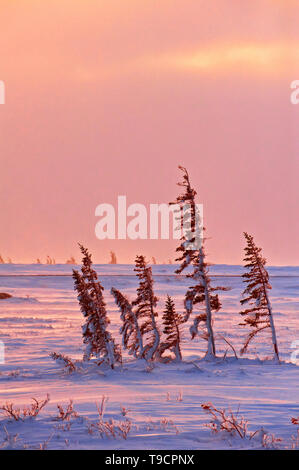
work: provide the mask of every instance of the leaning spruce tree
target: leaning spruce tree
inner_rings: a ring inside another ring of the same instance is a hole
[[[158,314],[156,308],[158,300],[154,293],[153,286],[152,269],[147,264],[144,256],[141,255],[136,257],[134,271],[136,271],[139,281],[139,285],[137,289],[137,298],[131,303],[135,307],[135,313],[138,320],[140,320],[140,329],[144,342],[143,357],[148,361],[153,360],[159,357],[160,332],[156,320]]]
[[[164,313],[162,318],[163,322],[163,332],[166,336],[166,339],[161,343],[160,348],[160,352],[161,356],[167,349],[174,354],[177,361],[182,361],[181,344],[182,335],[180,327],[184,322],[184,317],[176,312],[175,306],[174,302],[170,296],[168,295],[166,300]]]
[[[279,355],[275,328],[271,303],[267,292],[272,288],[269,282],[269,275],[265,267],[266,263],[266,259],[262,255],[262,249],[257,247],[252,236],[245,232],[244,233],[247,244],[245,248],[245,268],[249,271],[242,275],[244,281],[247,285],[243,293],[243,297],[241,301],[241,305],[248,304],[248,308],[239,313],[245,317],[243,323],[239,324],[243,326],[249,326],[253,329],[249,334],[241,351],[241,355],[246,351],[250,342],[259,332],[269,328],[271,329],[272,340],[274,351],[274,357],[279,363]]]
[[[142,358],[144,353],[143,340],[141,332],[139,326],[137,316],[134,310],[132,305],[126,296],[122,294],[118,289],[112,288],[111,292],[121,312],[121,319],[123,323],[120,329],[120,333],[122,336],[122,340],[123,348],[128,350],[129,354],[134,355],[135,358]]]
[[[208,342],[206,357],[215,357],[216,353],[213,326],[213,312],[220,311],[221,305],[218,295],[215,291],[228,290],[227,288],[218,286],[212,287],[209,275],[209,265],[206,261],[206,256],[204,246],[204,239],[200,230],[200,216],[196,202],[195,197],[197,193],[191,185],[188,172],[184,167],[180,166],[179,167],[183,174],[183,181],[177,184],[183,188],[183,193],[178,196],[175,202],[169,203],[179,205],[180,211],[181,230],[183,227],[183,232],[180,245],[176,250],[180,255],[175,261],[180,261],[181,265],[176,271],[178,275],[191,265],[193,269],[191,273],[187,273],[186,277],[193,279],[195,284],[189,288],[185,296],[185,306],[186,312],[185,321],[188,321],[195,305],[199,306],[201,312],[194,317],[193,324],[190,329],[192,339],[199,334],[199,326],[203,326],[203,332],[200,336]]]
[[[117,363],[121,363],[121,352],[119,346],[116,345],[110,333],[107,329],[110,322],[107,315],[102,291],[104,290],[101,284],[98,280],[97,274],[92,267],[91,255],[86,248],[79,244],[80,249],[83,255],[81,274],[77,270],[73,270],[74,288],[78,294],[78,299],[81,310],[86,320],[82,328],[83,334],[83,341],[86,347],[83,359],[88,360],[93,356],[99,359],[99,364],[106,363],[113,369]]]

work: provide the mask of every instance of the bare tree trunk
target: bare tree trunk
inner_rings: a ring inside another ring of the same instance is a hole
[[[142,358],[143,356],[144,351],[143,340],[138,323],[137,319],[136,318],[134,314],[134,322],[136,330],[136,334],[140,350],[139,355],[138,357]],[[135,357],[137,357],[136,354]]]
[[[208,335],[208,347],[207,356],[211,356],[215,357],[216,354],[214,336],[212,326],[212,315],[210,303],[209,293],[206,282],[206,281],[203,275],[204,288],[205,290],[205,298],[206,310],[207,320],[206,320]]]
[[[114,370],[115,363],[114,346],[115,345],[111,344],[111,339],[110,341],[108,337],[107,339],[107,334],[105,334],[105,342],[107,353],[109,364],[112,370],[113,368]]]
[[[158,350],[160,342],[160,336],[159,332],[157,328],[156,321],[153,308],[151,305],[151,318],[153,330],[153,332],[155,339],[153,344],[147,354],[147,357],[149,360],[154,359],[155,355]]]
[[[175,326],[177,334],[177,343],[175,349],[176,360],[178,361],[182,361],[182,356],[180,344],[181,340],[180,335],[180,331],[178,326],[175,320]]]
[[[278,349],[277,342],[276,334],[273,316],[272,313],[272,308],[267,292],[266,288],[265,290],[265,295],[266,297],[269,314],[269,318],[272,336],[272,341],[274,349],[276,361],[280,362]]]
[[[273,316],[272,313],[272,308],[265,283],[263,282],[263,288],[267,304],[269,315],[269,320],[271,329],[272,337],[272,341],[274,349],[275,357],[279,364],[279,362],[280,362],[278,349],[277,342],[276,334]],[[263,275],[261,267],[259,263],[258,264],[261,277],[263,280]]]
[[[209,357],[215,357],[216,354],[214,337],[212,325],[212,312],[210,302],[210,296],[207,284],[205,273],[205,269],[202,264],[204,263],[200,263],[201,265],[201,276],[204,288],[205,296],[206,313],[207,317],[206,322],[208,334],[208,348],[206,356]],[[203,259],[203,255],[202,248],[200,248],[200,254],[199,252],[200,261],[204,260]]]

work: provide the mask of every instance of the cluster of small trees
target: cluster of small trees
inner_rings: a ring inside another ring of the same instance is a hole
[[[185,314],[177,313],[174,301],[168,295],[162,319],[163,325],[162,334],[159,328],[157,306],[158,299],[155,295],[152,270],[142,255],[137,256],[135,262],[135,271],[139,281],[135,299],[131,301],[116,288],[112,288],[111,292],[120,311],[122,324],[120,330],[123,348],[136,358],[148,361],[161,360],[182,360],[181,345],[182,336],[181,325],[192,317],[192,323],[190,328],[191,338],[200,337],[207,341],[206,357],[211,358],[216,356],[213,314],[222,308],[218,293],[229,289],[222,286],[213,286],[209,273],[209,264],[206,259],[204,231],[198,244],[199,215],[196,200],[196,191],[192,188],[187,170],[183,167],[179,167],[183,174],[183,181],[178,184],[183,190],[173,203],[179,206],[181,223],[187,216],[189,229],[183,233],[177,250],[179,257],[175,260],[181,262],[175,273],[179,274],[186,272],[186,276],[192,283],[185,295],[184,306]],[[105,362],[112,368],[122,361],[121,351],[108,329],[109,321],[103,296],[103,288],[92,265],[91,256],[87,249],[79,245],[84,258],[81,273],[73,269],[73,276],[80,306],[86,321],[83,327],[83,340],[86,345],[84,359],[88,360],[93,356],[101,363]],[[244,233],[246,244],[244,261],[246,270],[243,279],[246,285],[241,301],[241,305],[247,305],[246,309],[240,312],[243,318],[241,325],[250,327],[250,332],[241,351],[242,355],[246,350],[251,340],[260,332],[267,328],[271,328],[274,356],[279,362],[279,356],[272,310],[268,292],[271,287],[266,266],[266,261],[251,235]],[[187,204],[189,209],[186,214],[185,208]]]
[[[55,265],[56,263],[55,259],[50,257],[51,256],[47,255],[46,262],[46,264],[51,265]],[[40,258],[37,258],[36,260],[36,264],[42,264],[42,262]]]
[[[152,270],[143,256],[136,256],[135,269],[139,282],[135,298],[132,302],[117,289],[112,287],[111,292],[121,313],[122,324],[120,331],[122,338],[122,346],[131,355],[138,359],[142,358],[148,361],[158,360],[162,359],[163,353],[168,350],[174,353],[175,357],[180,360],[182,356],[180,347],[181,337],[180,325],[184,322],[184,317],[176,313],[173,300],[168,296],[163,317],[165,339],[161,341],[161,334],[157,322],[157,306],[158,298],[154,295]],[[80,272],[73,269],[73,277],[81,310],[86,320],[82,328],[83,332],[83,341],[86,346],[83,360],[89,360],[92,356],[97,359],[99,364],[106,363],[112,368],[122,361],[121,352],[108,330],[109,320],[103,295],[103,288],[93,267],[90,252],[79,244],[83,257],[83,264]]]
[[[54,265],[56,264],[56,260],[48,255],[47,254],[46,263],[46,264],[50,265]],[[73,265],[77,264],[75,258],[72,256],[66,260],[65,263],[65,264],[69,264]],[[37,258],[36,260],[36,264],[42,264],[42,262],[40,258]]]

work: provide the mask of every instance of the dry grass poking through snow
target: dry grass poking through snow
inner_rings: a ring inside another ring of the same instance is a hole
[[[0,407],[0,410],[4,413],[7,418],[11,418],[16,421],[23,421],[27,418],[32,418],[37,416],[40,412],[47,404],[50,400],[49,394],[47,394],[46,399],[38,401],[36,398],[32,398],[33,402],[31,405],[22,409],[20,408],[14,407],[13,403],[8,402],[4,405]]]
[[[57,444],[53,444],[53,440],[63,442],[67,448],[72,444],[72,435],[81,435],[83,440],[89,434],[95,438],[119,440],[135,439],[138,433],[157,432],[170,433],[174,435],[181,433],[172,420],[167,417],[153,421],[149,418],[147,423],[136,425],[127,416],[131,410],[123,406],[120,407],[119,419],[105,419],[105,410],[108,398],[103,395],[100,402],[96,403],[97,417],[93,420],[82,416],[76,411],[72,399],[64,405],[57,404],[58,413],[53,417],[40,418],[36,421],[31,420],[30,428],[26,427],[30,422],[30,418],[36,418],[48,403],[50,399],[48,394],[45,399],[41,400],[33,398],[33,402],[28,406],[22,407],[16,407],[10,402],[0,407],[0,409],[8,421],[3,423],[2,429],[4,433],[0,448],[14,449],[18,448],[29,449],[47,449],[50,443],[55,448]],[[210,422],[203,424],[210,429],[213,435],[218,435],[230,446],[234,444],[239,447],[238,442],[247,441],[249,447],[268,448],[278,448],[283,440],[266,432],[262,427],[250,432],[248,426],[249,422],[236,411],[216,408],[210,401],[201,405],[202,410],[210,417]],[[43,442],[38,442],[25,443],[20,436],[24,429],[24,424],[29,435],[33,430],[32,426],[48,430]],[[292,436],[292,441],[284,442],[284,448],[298,449],[299,445],[299,417],[291,418],[291,422],[296,428],[296,434]],[[174,396],[174,401],[183,401],[182,392]],[[167,402],[172,399],[167,393]],[[9,433],[8,425],[13,427]],[[57,424],[50,426],[55,420]],[[60,438],[63,431],[63,439]]]
[[[90,423],[88,426],[88,433],[92,434],[96,433],[100,435],[100,437],[115,438],[113,439],[121,438],[126,440],[131,429],[132,425],[131,420],[127,419],[120,421],[116,421],[112,419],[104,420],[104,416],[105,406],[108,400],[108,398],[103,395],[100,405],[96,404],[99,418],[95,423]],[[121,413],[124,417],[124,410],[128,411],[123,407],[121,410]]]
[[[76,371],[76,367],[74,363],[71,358],[65,355],[58,353],[54,352],[50,354],[50,357],[59,364],[63,366],[68,373],[72,373]]]
[[[267,448],[276,448],[278,444],[283,440],[275,437],[275,435],[266,433],[262,428],[258,429],[253,432],[248,431],[248,421],[242,416],[238,416],[239,412],[235,413],[231,410],[217,409],[212,403],[208,402],[201,405],[202,409],[211,416],[211,421],[205,425],[211,429],[213,434],[226,433],[233,437],[238,437],[242,439],[251,440],[254,438],[260,438],[262,447]]]

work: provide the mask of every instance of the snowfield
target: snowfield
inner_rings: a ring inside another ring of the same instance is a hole
[[[190,322],[184,328],[183,363],[155,364],[152,369],[143,361],[136,361],[126,356],[122,367],[115,370],[102,369],[94,364],[81,362],[83,351],[81,328],[83,320],[73,287],[70,265],[0,265],[0,291],[12,294],[13,298],[0,300],[0,339],[5,345],[5,363],[0,365],[0,407],[12,402],[15,409],[29,407],[33,397],[43,401],[49,393],[50,400],[36,417],[27,416],[18,420],[9,417],[3,410],[0,416],[0,448],[7,449],[79,449],[234,449],[289,448],[297,444],[294,440],[298,426],[291,423],[291,418],[299,416],[298,392],[299,384],[299,353],[297,365],[293,363],[296,358],[295,340],[299,342],[299,267],[269,267],[272,285],[271,298],[282,364],[273,364],[270,333],[263,333],[251,343],[247,355],[237,359],[223,337],[233,345],[238,354],[249,330],[237,324],[241,321],[239,300],[243,287],[241,277],[243,270],[240,266],[217,265],[211,268],[213,283],[231,287],[230,291],[219,293],[223,307],[214,317],[214,327],[218,359],[212,362],[202,359],[206,349],[206,342],[198,338],[191,341],[189,332]],[[120,314],[110,293],[110,288],[115,287],[133,299],[138,281],[131,265],[94,265],[103,286],[108,313],[111,321],[110,330],[119,343]],[[160,320],[167,293],[174,298],[178,312],[183,310],[183,296],[191,281],[182,276],[174,275],[175,266],[170,265],[153,266],[156,294],[159,298]],[[207,425],[212,419],[201,405],[210,401],[218,409],[232,410],[239,420],[243,415],[248,422],[248,432],[245,438],[226,431],[214,433]],[[53,352],[65,354],[74,360],[76,371],[70,374],[49,356]],[[74,405],[65,416],[59,414],[58,403],[66,411],[71,399]],[[250,432],[255,433],[250,439]]]

